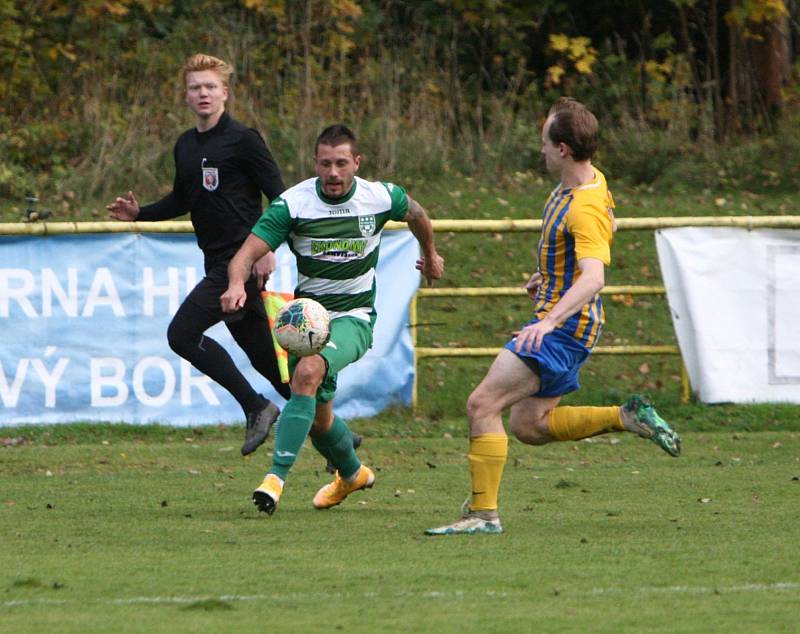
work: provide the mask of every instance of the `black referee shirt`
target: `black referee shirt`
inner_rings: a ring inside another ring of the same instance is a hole
[[[231,258],[239,248],[262,213],[262,191],[270,201],[281,194],[285,188],[277,165],[258,132],[245,126],[223,113],[217,125],[204,133],[193,128],[181,134],[174,148],[175,178],[172,192],[157,202],[142,207],[136,221],[154,221],[172,219],[189,211],[199,247],[204,253],[206,270]]]

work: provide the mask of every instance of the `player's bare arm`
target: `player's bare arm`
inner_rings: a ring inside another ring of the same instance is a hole
[[[527,283],[525,284],[525,288],[531,301],[535,301],[538,291],[541,286],[543,278],[542,274],[538,270],[531,275],[531,276]]]
[[[255,262],[268,254],[271,250],[267,242],[251,233],[228,264],[228,288],[220,298],[222,310],[227,313],[235,312],[244,306],[247,296],[244,286],[251,274]]]
[[[440,279],[444,272],[444,259],[436,252],[434,234],[431,222],[427,214],[421,205],[409,196],[407,196],[408,208],[405,219],[412,233],[419,242],[422,252],[422,257],[417,261],[416,266],[426,279],[428,286],[432,286],[434,280]]]
[[[270,250],[268,253],[256,261],[253,265],[252,272],[255,277],[259,288],[263,288],[266,282],[277,267],[277,260],[274,252]]]
[[[116,220],[125,221],[134,221],[137,217],[140,211],[140,207],[138,202],[132,191],[128,191],[127,197],[118,197],[110,204],[105,208],[110,211],[110,216]]]
[[[557,303],[544,319],[523,328],[517,336],[515,347],[516,351],[525,350],[539,350],[545,335],[551,332],[593,298],[604,287],[604,265],[601,260],[594,258],[583,258],[577,262],[581,273],[577,280]]]

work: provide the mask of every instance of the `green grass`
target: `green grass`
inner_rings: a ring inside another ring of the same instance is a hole
[[[532,449],[512,441],[500,499],[504,535],[434,538],[422,536],[424,528],[455,519],[468,485],[465,438],[406,415],[410,427],[427,437],[403,437],[395,427],[403,417],[389,413],[382,436],[371,435],[381,421],[359,421],[358,429],[369,432],[361,457],[378,471],[376,487],[327,512],[314,511],[309,500],[327,479],[318,456],[308,447],[293,471],[278,512],[271,518],[257,514],[248,499],[269,457],[265,448],[246,460],[238,456],[241,428],[188,430],[99,426],[0,430],[0,436],[21,439],[0,450],[0,620],[3,632],[174,632],[179,631],[526,632],[537,631],[796,632],[800,547],[794,538],[800,470],[799,431],[693,431],[684,423],[684,456],[672,460],[649,442],[623,434]],[[687,406],[696,416],[719,409]]]
[[[304,450],[275,517],[258,516],[248,499],[269,461],[266,449],[249,460],[238,457],[242,429],[222,427],[190,429],[125,425],[67,425],[0,428],[0,632],[204,631],[523,632],[541,631],[796,632],[800,550],[795,536],[800,470],[800,407],[794,405],[708,406],[680,402],[680,366],[677,357],[594,357],[581,372],[582,390],[563,399],[566,405],[621,403],[634,390],[651,393],[664,417],[676,423],[684,438],[684,457],[671,460],[647,442],[623,435],[533,449],[513,442],[501,496],[504,536],[426,539],[423,529],[455,518],[467,488],[465,399],[487,370],[490,359],[428,359],[419,364],[420,407],[415,412],[398,409],[353,424],[367,438],[362,458],[378,470],[377,487],[328,512],[313,511],[309,500],[327,479],[313,450]],[[500,346],[530,313],[525,298],[424,299],[419,303],[419,346]],[[537,234],[442,234],[436,237],[448,268],[440,286],[520,286],[530,273]],[[534,175],[520,175],[494,188],[468,178],[408,187],[435,218],[537,218],[552,183]],[[735,191],[656,191],[613,184],[620,217],[799,213],[792,193]],[[676,343],[664,297],[606,298],[607,325],[600,344]],[[607,284],[660,284],[652,232],[619,232],[616,237]]]

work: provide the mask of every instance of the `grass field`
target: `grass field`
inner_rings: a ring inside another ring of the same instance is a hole
[[[194,429],[61,426],[53,429],[4,429],[0,460],[0,631],[7,632],[582,632],[797,632],[800,585],[797,511],[800,494],[800,431],[684,431],[684,456],[672,460],[649,442],[623,434],[533,449],[512,441],[502,492],[503,536],[424,537],[424,528],[455,519],[468,486],[463,433],[413,438],[389,434],[373,435],[380,420],[362,424],[368,435],[361,457],[378,472],[376,486],[329,511],[314,511],[309,500],[328,477],[310,446],[302,453],[274,517],[257,514],[248,497],[265,469],[270,443],[248,460],[238,456],[241,429],[212,428]]]
[[[647,391],[684,436],[684,456],[673,460],[647,442],[623,434],[533,449],[512,441],[502,492],[503,536],[423,537],[422,530],[455,519],[468,487],[463,409],[466,397],[488,367],[489,359],[427,359],[419,366],[420,406],[416,412],[399,409],[353,425],[367,437],[362,459],[378,470],[376,487],[327,512],[314,511],[309,500],[327,478],[313,449],[305,450],[293,472],[278,512],[271,518],[257,514],[248,497],[268,465],[269,446],[248,460],[239,457],[242,429],[76,425],[0,428],[0,633],[9,632],[609,632],[800,632],[800,544],[796,525],[800,498],[800,407],[791,405],[713,406],[680,403],[680,365],[676,357],[592,357],[581,373],[582,389],[564,400],[565,404],[620,404],[632,391]],[[511,331],[528,319],[529,303],[521,299],[425,299],[419,305],[419,346],[502,346]],[[533,269],[530,256],[538,234],[439,234],[437,240],[448,267],[441,286],[520,286]],[[551,183],[524,175],[516,182],[487,188],[469,178],[408,188],[438,218],[537,218]],[[797,213],[794,193],[703,192],[662,193],[613,185],[620,217]],[[664,297],[607,297],[607,324],[601,345],[676,343]],[[606,284],[660,284],[652,232],[619,232]]]

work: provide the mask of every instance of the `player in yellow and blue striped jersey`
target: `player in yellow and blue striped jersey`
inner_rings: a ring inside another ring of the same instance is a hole
[[[613,200],[604,176],[591,162],[598,141],[598,122],[586,106],[570,98],[561,98],[551,108],[542,130],[542,152],[549,172],[561,178],[544,206],[542,229],[537,251],[538,269],[526,286],[534,306],[534,318],[505,346],[466,403],[470,434],[469,461],[472,491],[462,508],[462,517],[455,522],[425,531],[429,535],[502,533],[498,512],[499,487],[507,456],[508,439],[502,421],[503,411],[510,408],[509,426],[519,441],[538,446],[554,441],[577,440],[612,431],[629,431],[650,439],[672,456],[680,455],[680,437],[643,397],[634,394],[623,406],[595,407],[558,407],[561,396],[579,389],[578,372],[597,342],[605,320],[600,293],[605,283],[605,267],[611,263],[610,251],[615,228]]]

